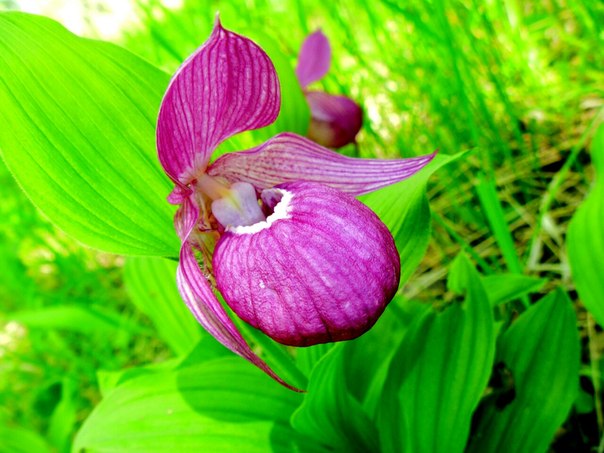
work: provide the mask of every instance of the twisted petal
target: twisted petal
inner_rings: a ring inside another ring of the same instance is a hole
[[[280,106],[280,95],[279,84],[275,69],[268,56],[250,40],[224,29],[218,19],[209,40],[184,62],[173,78],[162,101],[158,119],[156,136],[159,158],[166,172],[173,180],[187,184],[195,171],[203,171],[215,147],[224,140],[237,133],[266,126],[277,118]]]
[[[310,91],[306,93],[306,98],[309,104],[311,112],[311,123],[309,128],[308,137],[321,145],[333,148],[339,148],[348,144],[356,142],[355,138],[362,125],[363,116],[361,108],[352,100],[345,96],[333,95],[322,92],[314,91]]]
[[[307,139],[291,133],[282,133],[253,149],[223,155],[208,168],[208,174],[215,176],[222,176],[232,182],[241,181],[250,183],[259,189],[266,189],[282,183],[299,181],[318,182],[356,196],[371,192],[410,177],[431,161],[435,153],[414,158],[389,160],[365,159],[347,157],[325,148]]]
[[[297,67],[295,71],[300,84],[303,89],[310,84],[320,79],[325,76],[329,69],[331,60],[331,50],[329,42],[326,36],[319,30],[308,36],[303,43],[299,54]]]
[[[213,259],[217,286],[229,305],[237,315],[275,340],[288,345],[303,346],[355,338],[371,328],[396,292],[400,276],[400,261],[393,239],[387,228],[371,210],[354,198],[337,190],[316,183],[288,183],[264,192],[281,192],[282,198],[275,207],[275,213],[263,223],[250,226],[228,228],[217,245]]]
[[[186,200],[177,215],[176,222],[178,233],[183,241],[177,273],[177,280],[179,291],[190,310],[203,327],[214,337],[227,348],[249,361],[261,369],[274,379],[283,385],[293,390],[300,391],[285,382],[263,361],[253,352],[225,311],[213,292],[208,280],[204,275],[198,264],[191,246],[187,240],[196,223],[199,213],[192,201]]]

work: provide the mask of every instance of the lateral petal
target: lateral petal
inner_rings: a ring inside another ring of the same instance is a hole
[[[306,38],[302,45],[298,58],[297,66],[295,71],[298,78],[299,82],[303,89],[312,83],[324,77],[329,70],[331,59],[331,48],[328,40],[321,30],[317,30]]]
[[[218,144],[235,134],[269,125],[277,118],[280,107],[280,93],[278,77],[271,61],[264,51],[250,40],[223,28],[217,19],[210,38],[184,62],[171,80],[160,107],[156,135],[159,158],[165,170],[172,179],[187,185],[195,172],[204,170],[212,152]]]
[[[197,221],[198,210],[188,199],[183,205],[177,217],[177,227],[183,243],[180,253],[179,264],[177,270],[177,282],[180,294],[190,310],[204,329],[226,347],[247,360],[262,370],[275,380],[284,386],[295,391],[301,391],[286,383],[257,355],[251,349],[236,327],[215,295],[208,280],[202,271],[195,257],[192,247],[187,240]]]
[[[250,183],[258,189],[267,189],[282,183],[301,181],[321,183],[356,196],[368,193],[410,177],[430,162],[436,153],[412,158],[387,160],[354,158],[341,155],[334,151],[323,147],[306,138],[290,133],[281,133],[258,147],[249,150],[231,153],[222,156],[208,168],[208,175],[221,176],[232,182],[241,181]]]
[[[315,91],[309,91],[305,93],[311,112],[311,121],[308,133],[309,138],[321,145],[332,148],[339,148],[355,141],[356,136],[362,126],[363,114],[360,106],[351,99],[345,96],[337,95],[331,95],[323,92]]]

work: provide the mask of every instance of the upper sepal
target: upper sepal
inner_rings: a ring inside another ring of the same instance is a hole
[[[249,39],[224,29],[217,19],[210,38],[184,62],[172,79],[161,103],[156,134],[159,158],[167,174],[174,180],[185,184],[189,183],[195,173],[204,170],[214,149],[223,141],[237,133],[266,126],[275,121],[280,110],[280,93],[278,77],[271,61],[264,51]]]
[[[303,346],[355,338],[371,328],[397,291],[400,275],[400,261],[392,236],[386,227],[372,211],[356,199],[339,191],[319,184],[298,182],[281,185],[264,192],[280,191],[283,198],[274,206],[274,213],[264,222],[248,227],[228,228],[217,244],[213,258],[213,263],[217,286],[225,300],[237,315],[275,340],[286,345]]]
[[[329,69],[331,61],[331,48],[328,40],[321,30],[318,30],[308,36],[303,43],[299,54],[296,72],[300,85],[304,89],[310,84],[323,78]]]
[[[354,158],[341,155],[332,150],[323,147],[306,138],[290,133],[282,133],[255,148],[248,150],[223,155],[208,168],[208,175],[221,176],[232,182],[241,181],[250,183],[258,189],[266,189],[282,183],[300,181],[317,182],[356,196],[368,193],[410,177],[430,162],[436,153],[412,158],[387,160]]]

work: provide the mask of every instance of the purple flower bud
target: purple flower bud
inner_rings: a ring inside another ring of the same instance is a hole
[[[310,127],[309,125],[308,137],[320,145],[332,148],[339,148],[351,143],[356,143],[356,136],[362,126],[363,118],[363,114],[361,108],[352,100],[344,96],[338,96],[316,91],[309,91],[305,94],[312,113]]]
[[[328,71],[331,61],[331,49],[328,39],[321,31],[317,30],[306,38],[301,48],[296,69],[298,80],[304,92],[311,111],[311,121],[309,126],[308,137],[320,145],[332,148],[339,148],[351,143],[356,143],[356,136],[362,127],[363,115],[361,107],[351,99],[345,96],[333,95],[318,91],[312,91],[307,89],[310,84],[323,78]]]

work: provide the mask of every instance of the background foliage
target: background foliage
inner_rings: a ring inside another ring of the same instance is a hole
[[[0,451],[68,451],[72,448],[162,450],[178,441],[182,449],[276,451],[341,449],[365,451],[581,451],[599,445],[604,429],[601,374],[604,250],[602,224],[604,133],[602,126],[604,7],[597,1],[477,2],[466,0],[343,2],[248,0],[243,14],[240,2],[186,0],[175,10],[153,0],[137,1],[137,21],[112,40],[148,62],[110,45],[74,39],[49,20],[0,20],[0,117],[4,126],[0,136],[0,256]],[[249,329],[247,334],[269,362],[310,391],[304,396],[285,391],[243,361],[232,356],[199,329],[180,302],[173,281],[175,263],[155,257],[124,257],[95,250],[169,257],[177,247],[170,224],[172,214],[164,199],[170,188],[154,158],[153,132],[154,112],[170,74],[208,35],[217,10],[225,26],[258,39],[277,58],[287,104],[278,126],[225,143],[223,151],[246,147],[281,129],[304,129],[306,112],[291,72],[300,44],[307,34],[320,26],[332,42],[334,61],[319,89],[351,96],[363,105],[366,115],[358,146],[342,152],[369,157],[413,156],[440,149],[440,157],[429,169],[406,182],[363,198],[392,229],[403,257],[403,275],[408,279],[376,327],[360,339],[337,345],[294,350],[279,348]],[[124,216],[110,218],[112,230],[128,233],[110,237],[83,210],[92,198],[100,219],[117,204]],[[76,161],[73,154],[86,149],[107,159],[94,179],[98,162]],[[73,198],[61,198],[55,181],[65,182]],[[92,19],[103,3],[88,2],[85,12]],[[100,100],[88,109],[89,81]],[[59,155],[72,166],[55,167]],[[98,35],[91,20],[85,34]],[[27,161],[21,153],[37,150]]]

